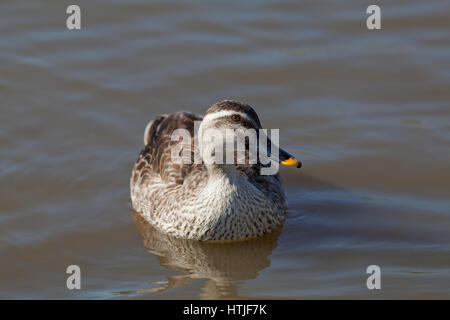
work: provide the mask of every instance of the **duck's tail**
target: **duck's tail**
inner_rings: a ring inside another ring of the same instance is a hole
[[[145,147],[146,146],[152,142],[158,133],[159,126],[163,120],[167,118],[168,116],[167,114],[163,114],[158,116],[153,120],[148,123],[145,129],[143,138]]]

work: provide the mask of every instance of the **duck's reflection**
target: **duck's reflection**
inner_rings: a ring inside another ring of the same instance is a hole
[[[255,279],[260,271],[270,266],[270,255],[276,246],[280,232],[276,231],[263,237],[244,241],[223,243],[211,243],[173,238],[161,233],[156,230],[137,213],[133,212],[132,217],[142,238],[143,243],[151,253],[157,255],[161,265],[175,270],[181,273],[180,275],[166,277],[168,281],[163,283],[160,287],[140,290],[139,293],[155,292],[183,286],[193,280],[200,279],[208,279],[202,290],[201,297],[206,299],[229,298],[238,298],[238,281]]]

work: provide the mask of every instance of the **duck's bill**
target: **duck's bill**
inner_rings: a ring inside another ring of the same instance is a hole
[[[293,166],[299,168],[303,165],[302,164],[301,161],[300,161],[293,156],[282,149],[280,147],[279,152],[279,158],[280,164],[288,166]]]

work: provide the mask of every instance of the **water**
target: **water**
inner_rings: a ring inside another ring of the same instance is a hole
[[[37,1],[3,1],[0,5],[0,182],[0,298],[114,299],[221,298],[450,298],[450,151],[450,6],[447,1],[378,1],[382,14],[382,31],[368,31],[365,25],[367,1],[267,1],[190,3],[167,1],[149,4],[145,1],[77,1],[82,10],[82,31],[67,31],[65,25],[67,2]],[[280,145],[303,161],[303,169],[283,168],[281,173],[288,192],[289,215],[282,232],[244,243],[212,245],[170,239],[158,234],[131,210],[128,184],[131,168],[142,145],[142,136],[146,123],[158,114],[186,110],[201,114],[213,103],[224,98],[241,100],[255,107],[265,128],[280,128]],[[67,265],[78,264],[82,271],[82,291],[66,289]],[[381,290],[366,289],[366,267],[379,264],[382,274]]]

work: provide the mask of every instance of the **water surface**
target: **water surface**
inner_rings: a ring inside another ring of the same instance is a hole
[[[114,299],[269,298],[450,298],[450,45],[450,6],[448,1],[381,1],[382,31],[368,31],[365,25],[367,1],[263,1],[229,2],[127,1],[77,1],[82,10],[82,31],[68,31],[65,27],[67,2],[37,1],[3,1],[0,5],[0,189],[0,298]],[[158,114],[186,110],[201,114],[212,104],[223,99],[239,99],[255,107],[265,128],[280,128],[280,145],[303,161],[303,169],[283,168],[281,173],[287,189],[290,214],[281,232],[248,242],[214,245],[175,240],[157,233],[131,210],[128,181],[133,164],[142,146],[142,133],[148,121]],[[72,292],[66,288],[67,265],[78,264],[82,271],[82,290]],[[366,286],[366,267],[379,264],[382,272],[382,289],[369,291]]]

